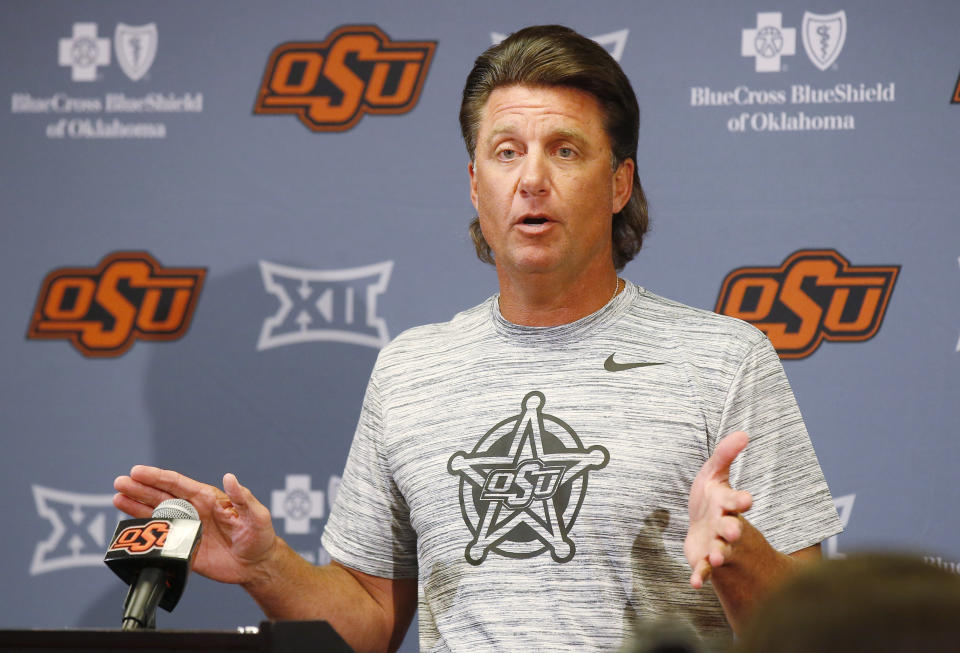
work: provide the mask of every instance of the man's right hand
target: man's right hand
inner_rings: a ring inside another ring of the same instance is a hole
[[[369,575],[336,563],[315,567],[298,555],[275,534],[269,511],[231,473],[223,477],[223,490],[196,481],[173,471],[138,465],[132,468],[129,476],[119,476],[113,484],[117,491],[113,503],[119,509],[137,518],[150,517],[156,505],[170,498],[186,499],[196,508],[203,523],[203,535],[194,568],[198,573],[218,581],[243,585],[269,618],[290,620],[321,619],[328,621],[357,653],[397,650],[417,607],[417,578],[383,578]]]
[[[239,483],[233,474],[226,474],[223,479],[223,491],[211,485],[201,483],[173,471],[138,465],[132,468],[129,476],[120,476],[113,482],[117,493],[112,502],[120,510],[136,518],[150,517],[155,507],[164,500],[178,498],[187,500],[196,508],[203,523],[203,535],[193,570],[219,582],[244,584],[256,581],[258,565],[268,559],[277,542],[269,510],[246,488]]]

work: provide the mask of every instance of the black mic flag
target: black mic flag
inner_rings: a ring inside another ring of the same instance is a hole
[[[118,524],[104,559],[105,563],[130,587],[125,601],[122,625],[123,630],[155,627],[155,613],[158,605],[169,612],[174,608],[182,595],[193,560],[200,542],[202,528],[197,511],[190,503],[182,499],[170,499],[159,504],[150,518],[123,520]]]

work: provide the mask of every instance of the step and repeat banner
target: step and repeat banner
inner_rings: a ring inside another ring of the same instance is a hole
[[[638,171],[650,198],[653,232],[623,276],[663,296],[745,319],[766,331],[784,361],[846,530],[824,546],[831,557],[873,547],[910,550],[953,572],[960,568],[957,520],[960,405],[960,4],[951,1],[775,0],[760,2],[550,2],[253,2],[2,1],[0,35],[6,54],[0,73],[0,206],[2,210],[0,348],[0,482],[5,526],[0,627],[117,627],[126,588],[101,562],[119,513],[111,506],[112,480],[138,462],[170,467],[213,484],[231,470],[272,510],[276,530],[311,562],[328,561],[319,539],[336,492],[369,374],[379,350],[404,328],[449,318],[497,291],[494,270],[476,259],[466,230],[473,215],[457,114],[464,79],[478,53],[520,26],[546,22],[567,24],[606,46],[632,78],[642,110]],[[242,591],[193,576],[177,611],[157,617],[165,628],[228,628],[258,623],[261,613]],[[415,625],[403,649],[416,650]]]

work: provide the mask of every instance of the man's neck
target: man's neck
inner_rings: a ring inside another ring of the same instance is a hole
[[[611,266],[609,270],[593,276],[583,276],[570,280],[558,280],[547,274],[539,275],[526,275],[516,278],[498,270],[500,285],[499,305],[502,316],[512,323],[527,326],[555,326],[570,323],[595,312],[608,303],[624,286],[617,276],[616,270]]]

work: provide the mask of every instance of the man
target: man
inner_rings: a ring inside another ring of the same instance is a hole
[[[335,562],[325,567],[311,567],[274,534],[268,510],[228,473],[222,491],[172,472],[139,466],[116,481],[116,507],[138,517],[149,515],[152,506],[173,495],[192,501],[205,521],[205,535],[195,569],[213,579],[241,584],[272,619],[327,619],[358,652],[396,649],[419,602],[421,650],[614,650],[637,622],[666,615],[689,623],[707,637],[739,628],[755,603],[802,558],[819,556],[819,543],[841,527],[779,360],[763,334],[745,323],[670,302],[619,278],[617,273],[639,250],[648,223],[635,162],[639,113],[634,93],[620,67],[599,45],[563,27],[548,26],[523,29],[479,57],[465,87],[460,122],[470,158],[470,194],[478,215],[471,229],[479,255],[496,265],[500,294],[448,322],[411,329],[384,348],[373,371],[340,490],[322,541]]]

